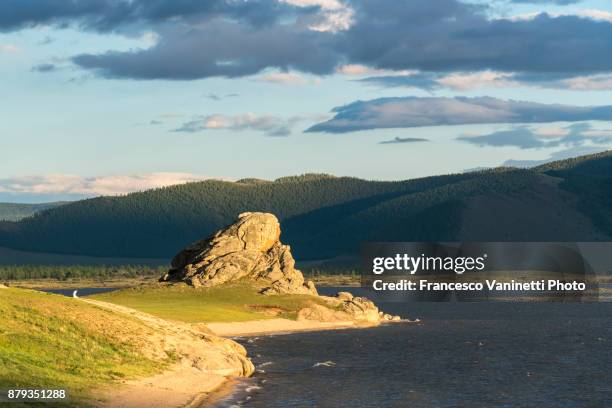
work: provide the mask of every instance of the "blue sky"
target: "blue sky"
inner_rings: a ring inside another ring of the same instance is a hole
[[[481,2],[406,0],[379,3],[372,0],[295,0],[129,1],[92,0],[60,1],[8,0],[0,4],[0,91],[2,95],[0,130],[0,201],[31,202],[126,192],[210,177],[233,179],[248,177],[273,178],[309,172],[321,172],[375,179],[404,179],[504,164],[521,165],[608,149],[612,143],[612,5],[607,1],[573,1],[505,0]]]

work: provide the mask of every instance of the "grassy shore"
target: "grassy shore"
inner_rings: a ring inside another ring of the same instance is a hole
[[[151,329],[135,319],[110,312],[70,298],[15,288],[0,288],[0,377],[0,389],[17,388],[35,388],[68,389],[71,402],[68,406],[85,406],[89,400],[88,391],[121,380],[150,375],[163,370],[173,361],[170,355],[162,360],[145,355],[148,348],[147,338]]]
[[[238,322],[271,318],[278,318],[295,319],[299,310],[313,303],[323,304],[321,300],[313,296],[307,295],[277,295],[267,296],[259,294],[259,289],[251,283],[239,282],[211,288],[195,288],[182,284],[170,286],[164,285],[156,285],[142,286],[91,296],[91,298],[117,304],[145,312],[164,319],[193,323],[226,322]]]
[[[132,278],[124,278],[120,277],[116,278],[79,278],[63,280],[53,279],[31,279],[4,281],[4,284],[8,286],[29,289],[61,289],[84,288],[124,288],[155,284],[158,280],[158,276],[141,276]]]
[[[112,287],[116,288],[133,287],[145,284],[152,284],[157,282],[162,273],[149,273],[133,276],[112,275],[93,277],[88,276],[71,278],[55,278],[51,277],[43,278],[7,278],[7,274],[0,274],[0,283],[15,287],[35,289],[55,289]],[[355,274],[325,274],[318,273],[310,275],[305,275],[305,279],[311,280],[318,286],[358,286],[362,283],[360,276]]]

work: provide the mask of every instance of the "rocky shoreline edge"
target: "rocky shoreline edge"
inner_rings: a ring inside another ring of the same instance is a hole
[[[130,382],[120,391],[107,394],[108,400],[104,407],[124,408],[167,406],[163,398],[174,398],[174,406],[205,406],[201,400],[223,384],[230,377],[250,377],[256,370],[244,347],[228,337],[274,334],[286,334],[305,331],[372,327],[385,323],[403,322],[400,317],[386,314],[367,298],[354,296],[348,292],[340,292],[335,296],[320,296],[312,281],[305,281],[303,274],[297,269],[289,246],[280,242],[280,223],[274,215],[267,213],[248,212],[240,214],[237,221],[209,237],[194,243],[177,254],[171,262],[171,269],[159,279],[162,285],[187,285],[197,288],[208,288],[236,282],[248,282],[262,297],[280,295],[311,296],[299,311],[295,320],[275,318],[233,323],[213,323],[194,325],[165,321],[147,314],[109,303],[89,300],[98,306],[129,314],[158,328],[164,338],[160,339],[161,351],[168,350],[168,344],[180,357],[178,363],[168,371],[153,377]]]
[[[339,292],[336,297],[319,295],[313,282],[305,280],[302,272],[295,268],[295,263],[290,246],[280,242],[281,230],[279,221],[274,214],[257,212],[247,212],[239,215],[237,221],[207,238],[197,241],[178,253],[171,262],[171,268],[159,281],[166,284],[181,283],[195,287],[213,287],[239,281],[250,281],[255,286],[259,287],[261,295],[273,295],[280,294],[313,296],[318,301],[299,311],[296,320],[309,320],[329,322],[348,321],[364,322],[376,324],[385,321],[401,320],[400,316],[393,316],[380,311],[373,302],[363,297],[356,297],[348,292]]]
[[[127,381],[110,389],[96,390],[99,401],[94,405],[99,408],[131,408],[172,406],[190,408],[209,407],[232,394],[239,378],[247,378],[255,374],[255,367],[247,356],[249,350],[233,340],[237,338],[272,335],[286,335],[306,332],[351,329],[365,329],[375,327],[380,324],[373,324],[350,322],[336,322],[296,321],[285,319],[271,319],[232,323],[210,323],[206,325],[210,333],[202,334],[202,328],[195,329],[190,325],[171,322],[125,307],[99,301],[79,299],[105,309],[131,316],[144,321],[162,333],[164,344],[180,351],[181,359],[164,371],[153,376]],[[414,321],[399,320],[380,323],[387,324],[415,323]]]

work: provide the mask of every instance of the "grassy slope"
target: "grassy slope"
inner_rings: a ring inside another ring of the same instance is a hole
[[[88,391],[120,379],[147,375],[160,370],[165,366],[165,362],[156,362],[142,355],[143,340],[151,330],[139,322],[130,318],[114,314],[71,298],[12,288],[0,288],[0,379],[0,390],[14,387],[68,389],[73,404],[81,407]]]
[[[260,295],[253,286],[243,283],[234,283],[212,288],[202,288],[196,289],[183,284],[170,287],[146,287],[127,289],[93,296],[91,298],[125,306],[154,315],[161,318],[191,323],[210,322],[235,322],[278,317],[294,319],[298,311],[312,302],[321,303],[321,301],[312,296],[306,295],[278,295],[270,296]],[[280,312],[277,316],[264,312],[273,310]]]

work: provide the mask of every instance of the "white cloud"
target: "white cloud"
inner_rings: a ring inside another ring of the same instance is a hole
[[[513,73],[506,73],[491,71],[483,71],[485,72],[465,73],[455,73],[435,79],[438,84],[458,91],[464,91],[473,89],[486,87],[491,88],[532,87],[559,89],[564,89],[576,91],[595,91],[608,90],[612,89],[612,74],[599,74],[558,79],[548,80],[544,76],[541,80],[525,81],[520,79],[520,75],[516,80]]]
[[[587,137],[597,138],[601,139],[602,138],[612,138],[612,130],[603,130],[593,129],[584,132],[583,135]]]
[[[543,138],[557,138],[567,136],[569,132],[568,128],[552,127],[539,127],[541,128],[532,129],[533,133],[537,136]]]
[[[612,13],[607,11],[595,9],[581,9],[574,12],[574,14],[583,17],[590,18],[594,20],[612,22]]]
[[[596,9],[575,9],[568,12],[548,12],[544,13],[554,18],[565,16],[575,16],[592,19],[591,20],[612,22],[612,12]],[[538,12],[532,12],[520,14],[514,16],[508,17],[509,20],[514,21],[525,21],[532,20],[543,14],[543,12],[536,11]]]
[[[0,53],[6,53],[15,54],[20,52],[20,48],[14,45],[10,44],[0,44]]]
[[[141,41],[146,45],[151,47],[157,44],[160,38],[159,34],[151,31],[150,31],[143,33],[140,38]]]
[[[279,0],[282,2],[300,7],[310,7],[317,6],[321,8],[322,12],[320,19],[309,25],[309,28],[314,31],[329,32],[337,32],[349,29],[353,23],[354,14],[354,10],[350,7],[342,2],[337,0]]]
[[[37,194],[69,194],[90,196],[127,194],[127,193],[209,179],[210,177],[188,173],[159,172],[134,175],[119,175],[92,177],[84,177],[76,175],[62,174],[55,174],[32,176],[25,176],[0,179],[0,192],[16,194],[20,193]]]
[[[262,75],[255,78],[259,81],[282,84],[303,84],[307,83],[306,79],[300,75],[295,73],[287,72],[277,72]]]
[[[309,7],[318,6],[323,9],[330,10],[335,10],[344,8],[344,5],[340,1],[336,0],[281,0],[281,2],[300,7]]]
[[[516,100],[506,100],[490,97],[410,97],[391,97],[368,100],[360,100],[333,108],[333,118],[310,127],[306,132],[344,133],[377,129],[464,125],[471,124],[514,124],[597,121],[612,121],[612,105],[589,106],[547,104]],[[584,126],[580,129],[575,128],[574,131],[584,131]]]
[[[502,19],[507,19],[511,21],[525,21],[532,20],[539,16],[539,15],[543,13],[539,11],[537,11],[533,12],[523,13],[507,17],[502,17]]]
[[[416,73],[419,71],[413,71],[405,70],[395,71],[372,68],[365,65],[357,64],[348,64],[340,66],[336,69],[336,73],[351,76],[377,75],[378,76],[405,75],[411,75]]]
[[[335,32],[347,30],[352,26],[354,12],[350,9],[344,9],[342,10],[329,12],[324,14],[324,18],[318,23],[311,25],[309,28],[315,31],[328,32]]]
[[[482,71],[484,72],[464,73],[455,73],[442,77],[437,80],[438,84],[448,87],[454,90],[463,91],[483,87],[492,87],[496,88],[505,87],[518,86],[518,82],[512,80],[511,78],[512,74],[489,71]]]
[[[341,74],[350,75],[370,75],[379,74],[369,67],[359,64],[346,64],[348,65],[343,65],[337,68],[336,72]]]
[[[554,86],[578,91],[588,91],[607,90],[612,89],[612,75],[606,74],[599,74],[601,75],[582,76],[559,80],[557,84],[553,83]]]
[[[459,72],[442,75],[434,73],[405,72],[399,73],[377,72],[375,76],[365,78],[364,81],[389,87],[412,87],[433,90],[441,88],[445,88],[457,91],[466,91],[481,88],[505,88],[530,87],[571,90],[576,91],[600,91],[612,89],[612,74],[599,74],[578,76],[563,78],[555,78],[554,74],[549,75],[534,75],[486,70],[479,72]],[[356,76],[375,72],[367,67],[359,65],[345,65],[338,70],[339,73]]]
[[[269,136],[288,136],[291,132],[292,127],[302,118],[296,117],[286,119],[269,115],[263,115],[259,116],[253,113],[248,113],[240,115],[232,116],[218,114],[206,116],[185,123],[175,131],[182,132],[196,132],[206,130],[233,130],[237,131],[252,130],[263,132]]]

